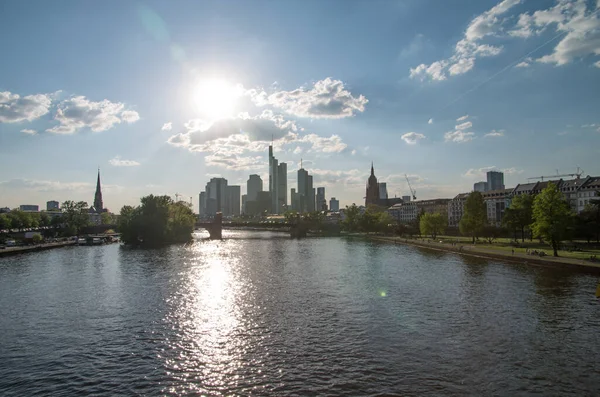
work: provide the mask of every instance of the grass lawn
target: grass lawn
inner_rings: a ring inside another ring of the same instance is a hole
[[[553,252],[551,246],[547,244],[540,244],[538,240],[531,241],[527,240],[524,242],[519,241],[518,247],[511,243],[512,239],[508,238],[500,238],[495,240],[490,245],[485,239],[481,238],[476,243],[476,247],[487,249],[510,252],[514,249],[516,253],[526,253],[526,249],[544,251],[548,256],[552,256]],[[579,259],[589,259],[591,255],[596,255],[600,261],[600,247],[593,243],[588,245],[585,241],[575,241],[573,242],[565,242],[561,245],[572,247],[574,245],[582,251],[575,251],[559,250],[557,254],[561,257]],[[445,243],[450,243],[455,242],[459,244],[472,245],[472,238],[461,236],[437,236],[436,241],[442,241]],[[424,237],[426,241],[429,239]]]

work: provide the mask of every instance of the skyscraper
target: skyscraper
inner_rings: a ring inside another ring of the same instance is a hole
[[[49,211],[58,211],[60,206],[59,202],[58,201],[50,200],[52,201],[47,201],[46,206],[46,210]]]
[[[225,208],[225,201],[227,184],[227,180],[223,178],[212,178],[207,184],[205,189],[206,195],[205,214],[209,216],[214,216],[218,212],[224,212]]]
[[[374,174],[374,168],[372,162],[371,174],[368,180],[366,188],[365,206],[372,204],[378,205],[379,201],[379,188],[376,176]]]
[[[206,192],[204,191],[199,194],[199,216],[201,217],[205,215],[206,215]]]
[[[298,184],[297,195],[298,208],[297,211],[302,213],[303,212],[310,212],[315,211],[315,190],[313,187],[313,178],[305,169],[301,168],[297,172],[298,177],[297,180]]]
[[[279,214],[284,212],[287,205],[287,164],[283,163],[279,164],[277,159],[273,156],[273,147],[271,144],[269,147],[269,191],[271,194],[271,213],[275,214]]]
[[[226,186],[225,206],[224,213],[225,216],[236,216],[240,215],[240,199],[241,189],[239,185],[233,185],[229,186]]]
[[[263,191],[263,182],[260,176],[256,174],[251,174],[247,182],[247,196],[246,201],[256,201],[257,199],[258,192]]]
[[[278,166],[277,191],[278,205],[277,209],[277,213],[280,214],[284,213],[287,209],[287,164],[282,162]]]
[[[338,201],[335,197],[331,197],[329,204],[330,203],[329,207],[330,211],[335,211],[333,212],[339,211],[339,199]]]
[[[495,171],[488,171],[487,174],[487,189],[488,191],[504,189],[505,188],[504,181],[504,176],[503,172]]]
[[[97,183],[94,199],[94,212],[99,213],[103,212],[103,204],[101,188],[100,173],[99,169],[98,168]]]
[[[327,209],[327,203],[325,197],[325,187],[319,187],[317,188],[316,201],[316,210],[319,211],[326,211]]]

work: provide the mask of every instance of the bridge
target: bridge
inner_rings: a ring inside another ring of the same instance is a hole
[[[206,229],[209,233],[211,239],[222,239],[222,213],[218,212],[215,216],[212,222],[196,222],[195,227],[197,229],[202,228]]]

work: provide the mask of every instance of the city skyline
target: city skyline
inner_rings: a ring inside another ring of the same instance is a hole
[[[300,158],[314,179],[314,187],[325,187],[328,198],[337,197],[341,207],[362,201],[369,163],[374,160],[378,179],[385,182],[388,198],[411,195],[403,175],[407,174],[420,199],[449,198],[472,189],[492,169],[504,171],[504,185],[515,186],[534,176],[572,173],[580,166],[586,175],[600,175],[600,122],[597,113],[600,97],[594,88],[600,80],[598,2],[570,0],[550,1],[489,0],[478,2],[458,0],[447,10],[432,0],[394,2],[292,2],[190,1],[130,3],[111,1],[103,4],[83,3],[75,5],[17,2],[6,3],[0,16],[0,34],[13,39],[0,42],[1,53],[14,55],[0,65],[0,205],[14,208],[27,203],[43,206],[49,200],[85,200],[92,206],[96,181],[90,177],[100,165],[104,206],[114,212],[148,194],[193,197],[194,209],[204,182],[221,176],[244,191],[248,174],[257,174],[268,184],[268,145],[272,144],[276,157],[287,164],[286,202],[290,204],[290,188],[296,186]],[[36,21],[27,37],[13,34],[32,20]],[[306,24],[291,24],[291,20],[304,20],[316,29],[306,29]],[[323,15],[341,16],[324,20]]]

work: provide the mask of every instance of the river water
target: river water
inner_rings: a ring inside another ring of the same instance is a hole
[[[575,271],[562,271],[464,257],[406,246],[338,238],[292,240],[279,233],[225,231],[223,241],[209,241],[201,234],[194,244],[154,250],[127,249],[118,245],[66,248],[0,259],[0,396],[149,395],[318,395],[377,396],[400,395],[558,395],[600,395],[600,303],[594,296],[598,277]]]

